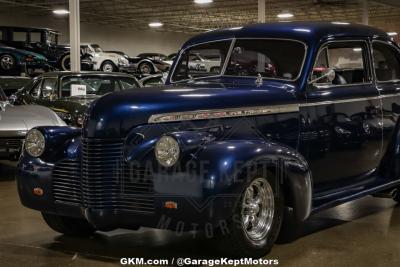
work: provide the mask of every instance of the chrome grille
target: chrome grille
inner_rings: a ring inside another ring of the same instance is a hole
[[[56,202],[71,205],[81,205],[81,200],[82,192],[81,194],[80,173],[80,161],[76,160],[65,160],[58,163],[55,167],[53,171],[53,195]]]
[[[139,212],[154,212],[154,193],[151,171],[146,171],[140,168],[131,168],[127,165],[123,163],[123,150],[124,144],[123,140],[115,140],[83,139],[82,144],[82,203],[84,207],[99,209],[114,209],[129,210]]]

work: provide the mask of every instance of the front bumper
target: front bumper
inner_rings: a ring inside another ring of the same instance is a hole
[[[119,228],[134,229],[138,226],[142,226],[163,229],[176,229],[193,230],[194,225],[201,227],[208,225],[216,226],[222,221],[231,216],[233,203],[238,199],[231,196],[216,197],[211,195],[205,196],[202,192],[202,184],[192,182],[197,177],[187,177],[183,174],[176,174],[177,179],[166,178],[159,175],[153,175],[154,190],[151,195],[146,195],[152,202],[151,209],[143,209],[141,200],[145,195],[133,194],[131,190],[132,184],[128,185],[125,192],[123,186],[117,195],[126,194],[126,198],[118,198],[118,204],[113,202],[114,208],[110,203],[116,199],[110,199],[112,185],[101,189],[101,193],[94,203],[86,191],[82,194],[77,187],[65,192],[60,190],[61,186],[67,187],[83,183],[80,179],[80,171],[73,167],[68,174],[69,180],[63,184],[58,179],[60,171],[59,163],[55,164],[45,162],[39,159],[32,158],[25,154],[20,160],[17,175],[18,191],[22,204],[27,207],[44,212],[65,216],[86,219],[99,230],[111,230]],[[176,209],[166,209],[166,202],[176,202]],[[41,188],[44,193],[41,197],[34,194],[34,188]],[[73,165],[63,165],[67,167]]]

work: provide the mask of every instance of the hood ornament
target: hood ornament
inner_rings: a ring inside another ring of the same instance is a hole
[[[255,83],[257,87],[259,87],[263,85],[263,78],[261,74],[259,73],[257,76]]]

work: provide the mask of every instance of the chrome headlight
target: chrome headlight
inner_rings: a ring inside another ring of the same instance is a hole
[[[171,167],[176,164],[179,158],[180,154],[180,147],[176,139],[170,136],[164,136],[160,138],[156,144],[155,149],[155,156],[160,165],[161,165],[165,167]]]
[[[43,134],[38,130],[34,129],[31,129],[27,134],[25,138],[25,142],[24,146],[27,153],[33,157],[40,157],[43,153],[45,150],[45,138]]]

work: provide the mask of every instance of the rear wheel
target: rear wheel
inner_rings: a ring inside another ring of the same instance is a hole
[[[235,209],[233,217],[228,221],[228,234],[219,234],[218,239],[220,248],[229,254],[238,257],[246,257],[259,258],[267,254],[271,249],[278,235],[281,226],[283,207],[283,198],[280,188],[273,183],[275,177],[270,173],[269,177],[257,176],[248,183],[245,189],[242,193],[239,203]]]
[[[101,65],[101,70],[104,72],[114,72],[118,69],[117,68],[113,62],[106,60],[108,61],[103,62]]]
[[[57,232],[67,235],[76,236],[87,236],[92,234],[97,230],[85,220],[81,219],[62,216],[51,214],[45,213],[41,213],[44,219],[48,226]]]
[[[139,70],[141,74],[150,74],[154,72],[154,70],[151,64],[147,62],[146,62],[139,64]]]

